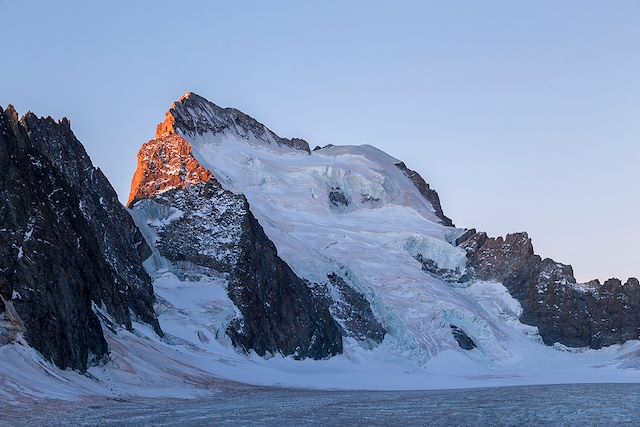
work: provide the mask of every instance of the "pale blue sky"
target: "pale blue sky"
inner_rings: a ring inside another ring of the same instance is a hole
[[[40,115],[67,116],[96,165],[101,167],[125,201],[139,146],[153,136],[154,129],[172,102],[186,91],[194,91],[223,106],[235,106],[258,119],[282,136],[306,138],[311,145],[368,143],[381,148],[420,172],[440,194],[445,212],[460,226],[479,228],[495,235],[527,229],[538,253],[573,265],[579,280],[640,275],[640,193],[640,7],[640,0],[588,1],[362,1],[148,2],[140,1],[14,2],[0,0],[0,25],[3,37],[0,70],[0,105],[14,104],[21,113],[31,110]]]

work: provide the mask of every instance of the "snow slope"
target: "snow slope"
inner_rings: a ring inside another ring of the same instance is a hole
[[[61,371],[20,340],[0,348],[0,402],[27,406],[31,400],[54,399],[72,400],[93,395],[123,398],[130,396],[192,398],[247,387],[237,383],[260,385],[331,389],[409,390],[414,389],[462,388],[511,385],[596,382],[640,382],[640,373],[637,362],[640,351],[640,343],[632,342],[599,350],[571,351],[544,346],[533,337],[528,337],[509,310],[517,307],[499,284],[474,284],[468,288],[467,296],[477,295],[478,303],[494,316],[503,317],[507,325],[504,338],[518,349],[514,358],[503,363],[490,363],[453,349],[442,351],[424,364],[415,363],[409,355],[399,353],[390,339],[374,350],[365,350],[354,341],[347,341],[344,354],[325,360],[295,360],[278,356],[265,359],[252,354],[243,355],[231,347],[225,334],[220,334],[220,327],[234,310],[219,279],[181,280],[168,271],[160,271],[155,279],[160,323],[168,336],[161,341],[146,324],[135,323],[133,333],[120,328],[109,329],[110,322],[108,316],[102,319],[110,349],[110,360],[102,366],[90,368],[85,376],[71,370]]]
[[[436,262],[440,268],[465,272],[465,251],[450,244],[463,231],[440,225],[431,206],[396,166],[397,160],[370,146],[331,147],[307,153],[299,150],[289,150],[233,137],[233,133],[199,135],[190,138],[195,156],[204,167],[212,171],[225,187],[247,197],[252,210],[278,248],[280,256],[303,278],[318,282],[334,271],[348,277],[371,301],[375,313],[389,332],[390,347],[422,366],[443,351],[461,351],[451,332],[450,323],[460,327],[476,341],[478,350],[467,356],[475,360],[496,363],[517,356],[518,349],[505,339],[504,313],[488,312],[479,302],[475,292],[461,284],[453,284],[424,272],[414,257],[417,253]],[[349,206],[336,206],[330,202],[329,193],[338,187],[350,201]],[[514,302],[498,303],[509,313],[515,313]],[[519,335],[530,339],[531,332]]]

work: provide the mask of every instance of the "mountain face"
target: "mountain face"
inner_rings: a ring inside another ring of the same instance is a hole
[[[103,359],[108,354],[108,347],[102,333],[99,315],[106,316],[126,328],[132,328],[132,318],[148,323],[160,334],[160,328],[153,309],[154,297],[151,281],[142,264],[142,260],[150,255],[149,247],[102,172],[94,167],[86,153],[71,131],[69,122],[65,119],[57,123],[50,118],[39,118],[30,113],[19,119],[13,107],[0,111],[0,212],[0,279],[1,313],[0,334],[5,342],[24,336],[28,344],[62,368],[70,368],[82,371]]]
[[[303,140],[280,138],[257,121],[234,109],[222,108],[197,95],[189,93],[173,105],[157,129],[155,139],[143,145],[138,156],[138,167],[132,182],[128,206],[161,258],[151,269],[152,277],[168,269],[183,278],[201,274],[225,274],[228,294],[240,313],[225,327],[228,336],[237,348],[262,354],[277,353],[316,358],[327,357],[344,351],[341,337],[367,350],[380,345],[388,338],[421,361],[445,349],[476,346],[467,331],[468,310],[456,313],[456,300],[466,299],[454,293],[448,307],[432,297],[446,281],[422,271],[415,257],[427,260],[432,249],[442,257],[431,263],[451,267],[457,277],[465,273],[465,252],[449,243],[462,233],[444,214],[437,194],[422,177],[403,163],[371,147],[323,147],[310,152]],[[425,323],[437,325],[425,330]]]
[[[505,311],[495,312],[478,297],[494,290],[488,282],[500,282],[520,307],[507,315],[535,328],[544,344],[597,348],[638,338],[637,281],[631,278],[625,285],[614,279],[602,284],[577,284],[570,267],[535,255],[529,237],[522,233],[494,239],[473,230],[457,229],[444,213],[438,195],[421,176],[401,162],[370,146],[327,146],[310,151],[304,140],[281,138],[254,119],[234,109],[220,107],[191,92],[175,103],[157,129],[156,138],[142,147],[129,201],[140,226],[153,229],[154,247],[176,272],[226,273],[229,295],[241,313],[227,326],[227,334],[238,348],[264,354],[276,352],[319,358],[339,353],[344,345],[336,340],[335,324],[344,338],[371,349],[385,342],[418,361],[425,361],[446,350],[477,351],[493,360],[514,355],[518,350],[503,338],[512,328],[504,323]],[[288,341],[277,337],[280,330],[287,330]],[[507,300],[494,303],[512,305]],[[318,343],[315,351],[309,343]]]

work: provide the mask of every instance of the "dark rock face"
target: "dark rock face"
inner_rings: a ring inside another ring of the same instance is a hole
[[[209,132],[214,134],[229,130],[248,140],[254,138],[258,141],[268,145],[272,144],[280,146],[284,146],[310,153],[309,145],[305,140],[297,138],[290,139],[280,137],[271,131],[265,126],[246,114],[234,108],[222,108],[194,93],[188,93],[174,104],[167,114],[164,122],[159,125],[156,132],[157,138],[178,132],[184,135],[193,136]]]
[[[281,138],[281,144],[304,151],[309,152],[310,152],[310,150],[308,142],[303,139],[299,138],[290,138],[292,139],[285,138]]]
[[[368,347],[372,347],[383,342],[386,331],[374,315],[369,302],[364,295],[352,287],[341,277],[334,273],[327,275],[328,280],[326,284],[317,285],[313,290],[317,296],[328,308],[343,330],[343,335],[353,337]]]
[[[473,229],[468,229],[461,235],[457,238],[455,239],[454,244],[455,246],[459,246],[464,242],[471,238],[471,237],[477,233],[475,228],[471,228]]]
[[[640,334],[640,286],[637,279],[629,279],[623,286],[619,279],[611,279],[600,285],[596,282],[577,284],[571,266],[558,263],[548,258],[544,259],[535,254],[530,239],[526,233],[509,234],[504,238],[490,238],[484,233],[473,233],[457,243],[467,250],[468,263],[477,279],[502,282],[513,297],[519,301],[524,309],[520,319],[523,323],[538,327],[541,337],[546,344],[551,345],[557,342],[568,346],[597,348],[638,338]]]
[[[0,293],[6,302],[2,306],[5,319],[12,316],[14,325],[19,323],[29,344],[60,367],[84,370],[104,357],[108,350],[95,309],[101,308],[123,326],[131,328],[130,312],[160,330],[153,311],[153,293],[148,275],[144,272],[140,256],[149,250],[129,215],[119,203],[113,190],[100,171],[94,168],[81,145],[74,137],[66,120],[56,123],[50,118],[40,119],[29,113],[20,121],[12,107],[5,111],[0,110],[0,192]]]
[[[399,162],[394,165],[403,172],[414,184],[425,199],[430,202],[434,209],[436,216],[440,219],[442,224],[446,226],[454,226],[453,221],[444,215],[441,205],[438,193],[434,190],[430,188],[429,184],[415,171],[408,168],[403,162]]]
[[[466,273],[462,273],[456,268],[455,270],[444,268],[439,267],[437,263],[430,259],[423,257],[422,254],[417,254],[413,257],[419,262],[420,262],[422,271],[427,273],[438,277],[445,281],[450,282],[464,283],[470,279],[470,276]]]
[[[328,195],[329,200],[331,204],[335,207],[345,207],[350,205],[350,201],[348,197],[339,187],[334,187],[336,188],[332,188]]]
[[[76,190],[80,199],[80,208],[95,235],[102,257],[112,269],[118,293],[123,294],[124,303],[110,290],[102,290],[92,295],[92,299],[99,304],[104,303],[108,311],[118,323],[130,328],[131,324],[129,309],[142,321],[153,326],[157,334],[161,333],[153,308],[155,299],[151,280],[141,263],[150,255],[150,248],[130,215],[118,200],[116,192],[100,169],[94,167],[82,144],[76,139],[71,130],[69,120],[63,119],[59,125],[51,119],[38,119],[34,114],[26,114],[22,121],[30,139],[51,162],[67,181],[68,185]]]
[[[315,359],[326,358],[342,352],[342,341],[338,327],[328,311],[315,300],[307,284],[293,273],[287,264],[278,257],[275,247],[248,209],[247,204],[247,214],[243,221],[243,233],[239,244],[241,251],[235,270],[231,276],[229,294],[231,298],[243,313],[243,318],[231,324],[228,333],[234,342],[246,350],[253,349],[260,355],[276,351],[299,358],[311,357]]]
[[[462,349],[469,350],[476,348],[475,342],[467,335],[465,331],[458,327],[454,325],[449,325],[452,331],[452,334],[458,343],[458,344]]]
[[[159,236],[155,244],[162,256],[176,265],[205,274],[208,269],[228,275],[228,295],[242,314],[228,326],[227,333],[235,346],[246,351],[252,350],[262,356],[279,353],[300,358],[326,358],[342,352],[342,339],[339,328],[326,307],[314,298],[308,284],[296,275],[278,255],[275,247],[251,212],[245,197],[225,190],[213,176],[208,175],[206,180],[188,185],[165,186],[160,193],[134,203],[133,209],[160,219],[156,225],[151,225]],[[153,180],[172,182],[164,174],[174,170],[174,160],[167,158],[154,166]],[[146,151],[160,150],[174,135],[169,135],[152,141],[142,148]],[[189,144],[183,138],[181,144]],[[144,185],[134,180],[135,185]]]

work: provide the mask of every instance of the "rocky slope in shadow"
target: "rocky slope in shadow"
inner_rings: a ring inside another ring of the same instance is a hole
[[[39,118],[30,113],[19,119],[13,107],[0,110],[0,194],[0,310],[3,323],[22,333],[29,344],[60,367],[84,371],[89,365],[99,362],[108,352],[97,313],[109,315],[117,324],[127,328],[132,328],[132,318],[148,323],[161,335],[160,328],[153,310],[154,296],[150,279],[142,266],[142,259],[149,255],[149,249],[125,208],[118,202],[116,194],[100,170],[94,167],[82,146],[74,136],[66,119],[56,123],[52,118]]]

